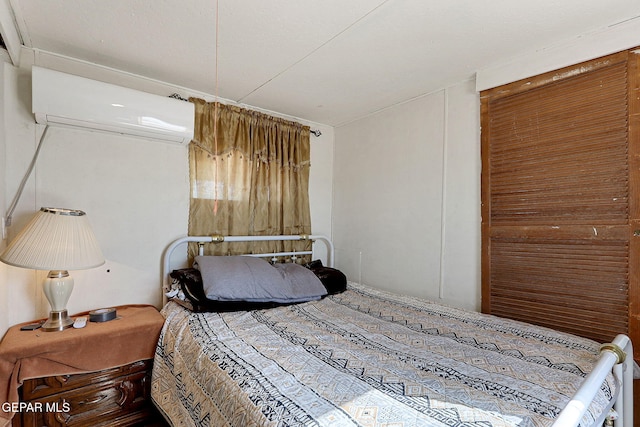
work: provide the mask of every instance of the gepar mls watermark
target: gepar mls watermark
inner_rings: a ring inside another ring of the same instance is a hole
[[[54,412],[58,413],[61,412],[68,413],[71,409],[70,403],[65,401],[59,402],[39,402],[4,402],[1,406],[2,412],[11,412],[15,413],[30,412]]]

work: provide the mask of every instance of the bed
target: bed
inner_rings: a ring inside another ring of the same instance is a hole
[[[209,308],[195,306],[179,291],[185,291],[184,282],[165,279],[164,288],[172,297],[161,311],[166,319],[156,350],[151,388],[152,400],[173,426],[470,426],[601,426],[607,417],[616,418],[610,410],[615,403],[618,415],[615,424],[632,426],[632,360],[623,356],[632,348],[627,336],[621,335],[606,345],[575,336],[519,322],[450,307],[417,298],[393,294],[348,281],[345,288],[325,286],[326,294],[303,301],[260,302],[255,306],[232,303],[229,309],[224,309],[231,300],[217,301]],[[172,243],[165,254],[164,277],[168,277],[171,254],[181,243],[211,238],[189,237]],[[221,270],[218,264],[209,272],[204,262],[221,262],[219,257],[200,257],[202,278]],[[328,244],[327,269],[332,271],[333,247],[328,239],[320,236],[301,236],[306,239],[321,240]],[[300,236],[277,236],[296,240]]]

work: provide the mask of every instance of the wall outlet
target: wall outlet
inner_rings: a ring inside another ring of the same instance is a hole
[[[2,240],[6,239],[7,237],[6,220],[4,216],[1,219],[2,238]]]

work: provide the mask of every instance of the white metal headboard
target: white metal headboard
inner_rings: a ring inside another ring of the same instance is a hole
[[[289,235],[267,236],[227,236],[215,235],[213,236],[186,236],[173,241],[166,249],[163,257],[162,272],[162,283],[163,295],[165,289],[168,289],[169,281],[168,275],[171,268],[171,258],[176,248],[182,245],[191,242],[204,243],[219,242],[238,242],[261,241],[311,241],[313,244],[317,239],[325,243],[327,252],[327,267],[334,267],[334,245],[328,237],[320,235]],[[247,256],[260,257],[276,257],[306,255],[311,255],[314,251],[293,251],[289,252],[280,252],[256,254],[246,254]]]

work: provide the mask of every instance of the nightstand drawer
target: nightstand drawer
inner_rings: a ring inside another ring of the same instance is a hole
[[[31,402],[36,410],[23,412],[15,416],[13,425],[40,427],[41,426],[57,427],[68,426],[127,426],[152,419],[156,416],[149,398],[150,390],[152,360],[146,360],[121,367],[93,373],[35,379],[25,381],[21,402]]]
[[[92,373],[68,375],[54,376],[25,380],[21,390],[21,400],[27,401],[39,398],[93,384],[107,382],[122,376],[139,372],[151,371],[153,361],[149,359],[123,366]]]

